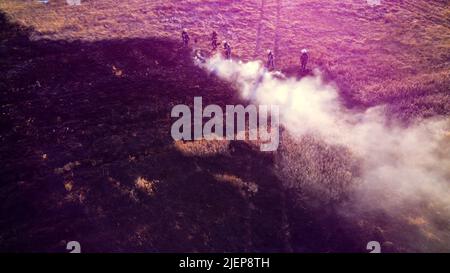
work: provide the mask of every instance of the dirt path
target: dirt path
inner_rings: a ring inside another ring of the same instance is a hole
[[[274,47],[274,53],[277,59],[278,57],[279,59],[279,51],[280,35],[279,35],[281,11],[282,7],[282,1],[280,0],[275,1],[277,2],[276,7],[277,7],[276,20],[275,30]]]
[[[261,0],[260,11],[260,17],[258,25],[256,39],[256,43],[254,53],[254,58],[256,58],[258,54],[260,48],[260,44],[262,27],[263,23],[264,15],[265,0]]]
[[[257,26],[257,32],[255,44],[255,48],[253,56],[256,60],[261,53],[261,47],[267,37],[272,37],[273,34],[273,43],[268,46],[268,48],[272,49],[276,58],[278,59],[280,51],[279,50],[281,37],[280,36],[280,30],[282,11],[282,6],[283,4],[281,0],[268,1],[266,0],[261,0],[260,7],[260,15],[259,22]],[[272,14],[275,18],[275,27],[273,31],[268,27],[264,27],[265,22],[270,23]],[[263,51],[263,56],[267,56],[264,54],[267,52]]]
[[[282,222],[281,227],[282,228],[281,232],[283,239],[283,244],[286,252],[292,252],[291,237],[290,226],[287,213],[286,201],[286,197],[284,193],[281,196],[281,214],[282,212],[281,219]],[[268,9],[267,13],[272,13],[273,11],[269,9],[274,5],[268,5],[265,0],[261,0],[260,11],[260,17],[257,30],[256,43],[255,45],[254,58],[257,58],[260,50],[261,44],[261,40],[265,32],[262,29],[265,15],[265,9]],[[280,28],[282,4],[282,0],[276,0],[276,18],[274,34],[273,47],[273,51],[277,59],[279,55],[280,35]]]

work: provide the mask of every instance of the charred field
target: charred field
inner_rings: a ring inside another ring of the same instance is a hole
[[[298,77],[299,49],[308,48],[310,52],[309,68],[320,70],[325,81],[338,90],[338,101],[346,110],[360,113],[383,104],[386,120],[405,128],[422,121],[441,119],[448,121],[450,110],[450,8],[447,1],[381,1],[381,5],[373,7],[361,0],[335,1],[308,0],[304,1],[265,0],[259,1],[113,1],[109,0],[85,1],[79,6],[69,6],[63,1],[51,1],[46,5],[33,1],[0,1],[0,201],[0,252],[66,252],[67,241],[78,240],[85,252],[366,252],[367,241],[380,241],[384,252],[448,252],[450,243],[450,208],[444,199],[450,200],[450,132],[446,130],[431,164],[431,169],[439,167],[439,179],[448,181],[437,190],[413,191],[417,196],[440,191],[442,202],[425,198],[405,198],[393,208],[364,210],[365,203],[358,203],[358,210],[346,210],[353,202],[352,189],[364,176],[360,164],[364,159],[354,155],[352,150],[309,135],[283,134],[278,151],[265,153],[249,141],[174,141],[170,134],[172,122],[171,109],[178,104],[193,105],[194,96],[202,96],[204,104],[231,105],[248,104],[233,84],[199,67],[192,60],[192,48],[209,51],[209,36],[214,29],[221,40],[231,41],[234,60],[265,60],[267,48],[274,50],[277,69],[289,77]],[[183,47],[180,38],[181,28],[187,28],[191,36],[190,48]]]

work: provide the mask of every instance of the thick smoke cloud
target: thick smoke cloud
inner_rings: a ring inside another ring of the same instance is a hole
[[[384,210],[390,217],[415,225],[430,242],[441,246],[450,245],[450,155],[449,118],[421,120],[406,128],[399,124],[386,123],[383,106],[372,107],[362,112],[349,111],[339,101],[339,95],[336,87],[323,81],[319,71],[315,72],[315,76],[305,77],[299,80],[295,78],[286,78],[280,72],[268,73],[259,61],[245,62],[224,60],[216,55],[203,65],[208,70],[235,85],[242,98],[255,104],[280,105],[280,122],[289,136],[288,147],[283,151],[278,151],[281,155],[281,177],[292,180],[288,185],[297,183],[301,184],[303,180],[309,180],[309,184],[302,184],[319,190],[321,181],[330,181],[325,187],[334,187],[334,183],[338,183],[346,179],[354,185],[351,189],[351,203],[342,206],[342,213],[356,217],[369,211]],[[350,175],[340,174],[339,165],[326,169],[330,174],[317,172],[317,176],[329,176],[314,178],[311,174],[315,169],[304,165],[315,164],[313,160],[301,153],[312,153],[314,149],[303,148],[307,144],[323,146],[323,143],[338,154],[335,159],[342,162],[342,166]],[[446,250],[432,247],[426,250]],[[351,165],[358,164],[357,172]],[[307,141],[312,137],[316,144]],[[413,250],[425,250],[419,247]]]

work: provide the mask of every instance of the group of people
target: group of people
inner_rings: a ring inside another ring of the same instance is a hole
[[[306,71],[307,64],[309,57],[307,49],[302,49],[300,57],[301,69],[301,73]],[[275,70],[275,63],[274,61],[275,57],[273,52],[269,49],[267,52],[267,59],[266,68],[269,70]],[[221,43],[223,44],[224,55],[226,59],[231,59],[231,47],[230,43],[225,40]],[[213,51],[217,50],[218,45],[220,45],[217,40],[218,40],[218,34],[214,30],[211,35],[211,46]],[[189,44],[190,38],[187,29],[183,29],[181,34],[183,43],[186,48]]]
[[[231,45],[225,40],[224,39],[223,44],[224,55],[226,59],[231,59]],[[217,40],[218,40],[218,36],[216,31],[213,31],[212,35],[211,36],[211,46],[213,51],[217,50],[218,45],[220,45]],[[181,33],[183,43],[186,47],[188,46],[190,39],[190,37],[186,29],[183,29],[182,34]]]
[[[309,58],[307,49],[302,49],[301,52],[300,58],[301,68],[301,72],[305,72],[306,71],[307,63]],[[274,70],[275,68],[274,58],[274,54],[270,48],[267,52],[267,61],[266,66],[268,70]]]

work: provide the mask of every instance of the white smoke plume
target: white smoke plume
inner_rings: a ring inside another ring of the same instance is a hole
[[[390,216],[411,225],[416,225],[430,246],[411,247],[412,251],[450,251],[450,140],[449,131],[450,119],[435,119],[421,120],[406,128],[401,125],[387,125],[383,106],[372,107],[362,112],[349,111],[339,101],[339,95],[336,87],[323,81],[320,73],[300,79],[284,77],[280,72],[267,72],[259,61],[244,62],[224,60],[216,55],[202,65],[211,72],[235,85],[242,98],[256,104],[279,105],[281,124],[297,143],[306,137],[312,136],[333,147],[343,147],[348,153],[340,158],[345,161],[350,155],[357,162],[359,171],[358,175],[350,175],[349,179],[358,181],[357,186],[352,191],[353,204],[345,207],[344,214],[352,216],[359,215],[375,210],[383,210]],[[293,144],[281,164],[293,164],[292,170],[312,170],[299,165],[308,165],[308,161],[291,162],[304,151],[295,149]],[[344,176],[330,174],[335,180]],[[330,167],[332,171],[339,172],[338,168]],[[309,178],[311,174],[305,174],[302,179]],[[285,177],[295,174],[288,171]],[[318,186],[313,183],[309,187]],[[433,248],[434,244],[441,246]]]

